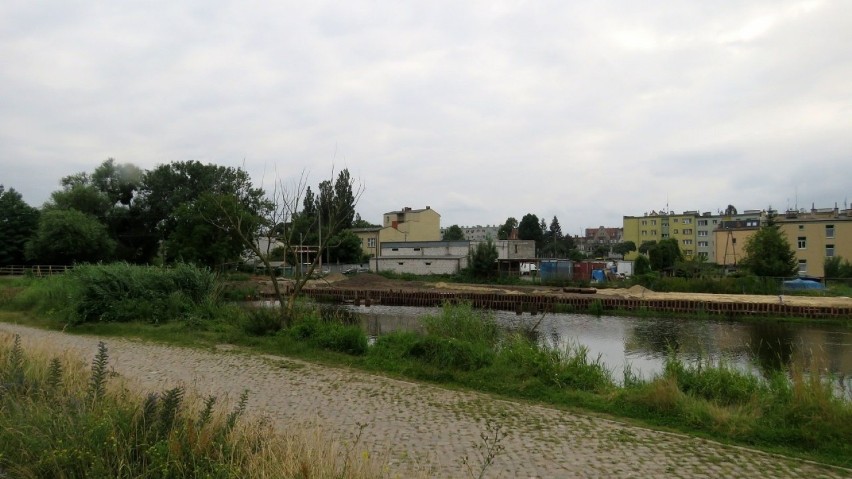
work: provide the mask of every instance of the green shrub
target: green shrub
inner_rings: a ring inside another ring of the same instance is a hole
[[[446,303],[442,307],[440,314],[424,316],[421,320],[428,335],[444,338],[450,338],[472,342],[483,342],[489,344],[495,344],[500,336],[500,329],[492,313],[474,309],[469,303],[456,304]]]
[[[360,326],[342,324],[336,321],[324,321],[319,316],[319,312],[300,318],[287,332],[293,339],[306,341],[321,348],[353,355],[361,355],[366,354],[368,346],[368,338]]]
[[[751,374],[736,370],[723,362],[712,364],[700,361],[691,365],[687,365],[682,361],[670,355],[665,363],[664,374],[675,379],[679,388],[686,394],[702,398],[723,405],[744,404],[754,399],[763,389],[763,385],[757,377]]]
[[[410,346],[408,353],[411,357],[419,359],[433,366],[441,368],[448,368],[463,371],[470,371],[482,368],[492,363],[494,358],[493,349],[485,343],[479,342],[475,343],[454,338],[446,338],[431,336],[421,338]]]

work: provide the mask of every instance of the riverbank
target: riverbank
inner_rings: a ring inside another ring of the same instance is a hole
[[[451,390],[427,384],[407,382],[341,367],[331,367],[275,355],[254,355],[239,347],[185,348],[121,338],[107,338],[114,372],[137,382],[145,388],[157,390],[168,385],[183,384],[201,394],[233,398],[246,388],[250,391],[247,410],[268,418],[277,428],[291,428],[293,424],[318,425],[350,442],[360,433],[359,448],[372,455],[386,455],[391,477],[409,477],[409,473],[439,477],[468,477],[464,459],[477,471],[484,441],[480,435],[498,433],[500,449],[485,477],[614,477],[741,477],[764,478],[823,477],[832,478],[849,477],[852,471],[722,444],[703,439],[642,428],[589,415],[522,402],[508,401],[479,393]],[[70,351],[89,358],[102,338],[0,323],[0,331],[21,335],[26,348],[36,343],[56,351]]]
[[[736,295],[724,294],[655,292],[638,285],[625,289],[616,288],[590,289],[591,294],[578,294],[569,288],[513,285],[499,285],[493,286],[438,282],[434,283],[391,279],[370,273],[364,273],[349,277],[339,274],[308,282],[302,294],[316,299],[334,302],[360,302],[400,306],[439,306],[445,302],[467,302],[479,308],[523,312],[567,312],[647,315],[645,314],[718,316],[728,318],[752,317],[833,320],[852,321],[852,298],[844,297],[781,295]],[[257,294],[269,297],[272,293],[271,281],[267,278],[254,278]],[[288,281],[280,280],[285,289]]]

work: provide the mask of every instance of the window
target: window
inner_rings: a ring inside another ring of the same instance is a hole
[[[367,240],[367,244],[368,248],[375,248],[376,246],[376,238],[368,238]]]
[[[398,262],[398,265],[404,265],[404,262]]]
[[[399,248],[392,248],[392,251],[399,251]]]
[[[419,248],[413,248],[413,251],[419,251],[422,249],[418,247]]]
[[[689,249],[687,249],[683,252],[685,256],[692,256],[693,254],[693,250]]]
[[[806,237],[798,237],[797,241],[798,249],[806,249]]]
[[[642,236],[647,236],[647,230],[642,230],[641,233]]]
[[[746,222],[746,226],[749,227],[755,227],[759,226],[759,220],[755,220],[753,219],[751,220],[747,220]]]
[[[702,237],[706,237],[710,234],[709,233],[708,231],[698,231],[697,234],[697,236]]]
[[[697,243],[699,247],[708,247],[709,245],[710,244],[706,241],[698,241],[698,243]]]
[[[699,252],[698,255],[700,257],[706,259],[708,258],[708,253],[706,252]]]
[[[679,219],[678,218],[674,218],[673,221],[674,223],[678,223],[679,221]]]
[[[799,260],[798,263],[798,271],[800,275],[808,273],[807,272],[807,260]]]
[[[669,238],[669,234],[664,233],[663,235],[662,233],[662,238],[664,239]]]
[[[835,234],[834,227],[834,225],[827,225],[826,224],[825,229],[826,238],[834,238]]]
[[[683,220],[683,224],[691,224],[692,220],[691,218],[684,218]]]
[[[834,257],[834,244],[827,244],[825,248],[826,248],[825,252],[825,256],[829,258]]]
[[[674,229],[673,232],[674,234],[678,234],[678,229]]]
[[[734,238],[731,238],[732,244],[735,245],[736,245],[737,241],[736,240],[738,239]]]
[[[698,220],[697,224],[699,225],[697,226],[708,226],[708,220]]]
[[[651,220],[651,225],[656,225],[657,221],[656,223],[656,220]]]
[[[718,223],[718,220],[714,219],[713,221],[712,219],[712,224],[715,225]]]
[[[684,239],[682,241],[684,245],[689,245],[693,244],[693,240],[691,239]]]
[[[691,235],[693,231],[691,228],[689,229],[685,229],[683,230],[683,234],[687,234]]]
[[[426,264],[427,266],[433,264],[430,262],[425,262],[425,266]]]
[[[798,229],[801,231],[802,230],[804,230],[804,225],[800,225],[802,224],[798,225]]]
[[[646,220],[642,220],[641,223],[641,225],[646,226],[648,223],[648,221]]]

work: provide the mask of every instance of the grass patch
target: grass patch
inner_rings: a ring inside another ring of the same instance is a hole
[[[264,423],[246,417],[247,391],[233,406],[221,405],[216,397],[195,398],[179,387],[149,394],[135,394],[108,374],[108,351],[102,342],[90,367],[70,355],[51,357],[43,351],[25,351],[18,336],[0,335],[0,475],[15,477],[108,477],[121,478],[154,477],[188,478],[193,477],[229,478],[252,477],[324,477],[361,478],[383,476],[382,467],[314,430],[303,430],[286,435],[277,435]]]

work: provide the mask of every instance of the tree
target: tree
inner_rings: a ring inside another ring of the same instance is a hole
[[[300,232],[294,226],[294,219],[302,217],[305,196],[308,189],[306,172],[289,184],[278,180],[268,198],[259,204],[258,216],[246,215],[246,209],[235,207],[240,204],[254,202],[255,192],[249,181],[243,181],[233,195],[218,195],[219,215],[207,219],[222,231],[235,235],[242,241],[243,246],[257,257],[269,273],[274,292],[280,306],[281,325],[285,327],[291,325],[294,315],[296,300],[318,265],[320,260],[334,238],[344,230],[343,226],[354,217],[354,207],[363,192],[363,187],[356,185],[348,174],[337,176],[350,182],[348,188],[329,188],[330,180],[323,181],[320,185],[318,213],[315,221],[307,224],[308,232],[317,232],[318,241],[306,274],[296,278],[292,286],[282,291],[270,262],[270,251],[261,251],[257,238],[267,238],[266,244],[281,243],[290,256],[304,242]],[[336,199],[336,191],[348,190],[353,192],[351,199]],[[255,221],[259,215],[259,223]]]
[[[657,242],[654,240],[650,240],[652,241],[643,241],[641,245],[639,246],[638,251],[639,253],[644,255],[648,254],[649,250],[656,246]]]
[[[852,263],[839,256],[827,257],[824,262],[824,278],[852,278]]]
[[[96,219],[79,211],[71,209],[67,210],[47,209],[40,217],[38,228],[34,236],[26,245],[26,255],[28,259],[45,264],[66,264],[103,261],[109,260],[115,247],[115,242],[110,238],[105,226]]]
[[[635,243],[632,241],[626,241],[613,245],[612,250],[613,253],[618,254],[624,257],[629,253],[637,250]]]
[[[457,225],[452,225],[445,231],[442,237],[442,241],[462,241],[465,239],[464,234],[461,228]]]
[[[22,195],[12,188],[6,191],[3,185],[0,185],[0,265],[22,264],[26,261],[25,250],[25,244],[37,230],[39,217],[39,211],[23,201]]]
[[[557,217],[555,215],[551,221],[549,228],[549,233],[552,241],[557,242],[563,240],[563,235],[560,224]]]
[[[603,244],[599,244],[594,246],[593,253],[594,258],[604,258],[608,256],[610,251],[609,247]]]
[[[194,161],[186,161],[161,165],[145,174],[140,189],[140,206],[143,212],[141,219],[148,232],[146,239],[155,243],[162,242],[164,259],[173,260],[182,257],[206,257],[209,262],[214,257],[223,258],[224,250],[211,256],[199,251],[192,254],[191,250],[203,246],[192,238],[191,231],[197,228],[205,233],[208,240],[219,246],[233,241],[239,244],[242,240],[235,240],[232,233],[221,226],[234,217],[239,217],[245,228],[256,226],[266,207],[263,189],[253,187],[247,172],[240,168],[226,167]],[[205,231],[205,223],[215,224],[217,228]],[[180,232],[175,237],[171,236],[180,228]]]
[[[659,271],[672,270],[676,262],[683,259],[677,240],[672,238],[662,240],[648,249],[648,254],[651,267],[654,271]]]
[[[378,227],[381,225],[375,225],[361,218],[360,214],[356,213],[355,218],[352,225],[353,228],[367,228]]]
[[[528,213],[523,217],[518,226],[518,237],[522,240],[533,240],[536,242],[536,246],[539,247],[542,239],[542,229],[538,217],[534,214]]]
[[[752,236],[747,239],[744,249],[746,257],[740,264],[757,276],[776,277],[787,277],[794,276],[798,269],[796,256],[787,240],[775,222],[771,214],[765,224],[758,229]]]
[[[647,256],[643,255],[639,255],[634,262],[634,275],[642,275],[652,272],[650,262]]]
[[[514,229],[518,227],[518,221],[513,217],[509,217],[504,224],[499,227],[498,232],[498,239],[503,240],[508,240],[511,236]]]
[[[341,263],[361,263],[363,253],[361,245],[361,239],[355,234],[349,230],[345,230],[332,237],[328,244],[329,257],[331,261]]]
[[[493,275],[496,269],[498,254],[497,249],[492,239],[488,238],[486,241],[477,243],[476,247],[469,252],[468,257],[468,269],[471,275],[477,278],[485,278]]]

